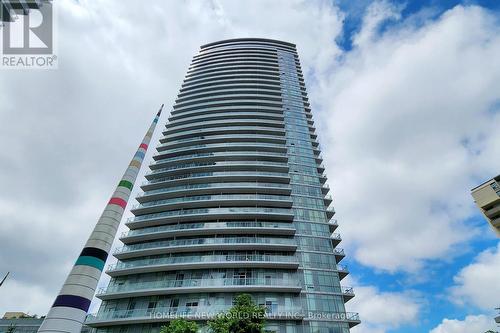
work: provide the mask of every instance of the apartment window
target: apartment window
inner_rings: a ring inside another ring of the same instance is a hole
[[[495,182],[493,183],[490,184],[490,185],[493,190],[500,196],[500,186]]]

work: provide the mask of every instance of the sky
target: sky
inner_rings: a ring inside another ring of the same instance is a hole
[[[500,173],[500,2],[496,1],[394,1],[384,0],[332,1],[148,1],[141,5],[131,0],[57,0],[57,70],[0,70],[0,134],[4,147],[0,152],[0,261],[0,274],[10,270],[12,274],[0,290],[0,312],[19,311],[45,315],[110,195],[161,103],[169,112],[189,64],[201,45],[226,38],[257,37],[280,39],[297,44],[332,193],[347,264],[351,273],[342,283],[355,287],[356,297],[347,303],[348,310],[360,313],[362,323],[351,331],[355,333],[474,333],[494,329],[494,308],[500,304],[500,243],[481,216],[470,195],[471,188]],[[109,277],[103,276],[98,286],[106,286]],[[159,122],[163,125],[169,116],[166,111]],[[96,311],[99,303],[95,300],[91,308]],[[151,161],[152,149],[145,159]]]

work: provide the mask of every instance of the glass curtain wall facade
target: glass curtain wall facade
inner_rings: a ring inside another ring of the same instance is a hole
[[[295,45],[286,42],[264,39],[232,39],[204,45],[193,59],[174,106],[142,189],[132,210],[135,217],[125,223],[131,229],[120,238],[124,245],[113,254],[119,261],[106,269],[111,278],[108,286],[98,292],[97,297],[103,300],[98,313],[88,316],[87,324],[102,332],[157,332],[166,321],[179,315],[205,323],[208,318],[231,307],[234,297],[240,293],[250,293],[257,304],[265,306],[268,318],[265,330],[285,333],[312,332],[345,333],[360,321],[357,314],[346,312],[344,304],[354,296],[352,288],[342,286],[341,281],[349,272],[340,263],[344,257],[344,251],[337,247],[341,239],[334,231],[337,226],[332,208],[318,141]]]

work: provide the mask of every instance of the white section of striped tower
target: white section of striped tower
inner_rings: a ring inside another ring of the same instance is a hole
[[[51,308],[38,331],[45,333],[80,333],[107,258],[118,229],[119,225],[144,158],[152,136],[162,111],[162,105],[112,196],[104,210],[82,251]]]

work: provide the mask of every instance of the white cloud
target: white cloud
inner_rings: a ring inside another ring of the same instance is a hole
[[[353,38],[353,46],[361,46],[373,41],[378,35],[377,29],[379,29],[381,24],[387,21],[394,20],[399,20],[401,17],[402,6],[397,6],[394,4],[384,0],[380,1],[375,1],[369,5],[364,16],[360,30]]]
[[[446,318],[436,327],[428,333],[483,333],[490,330],[496,331],[494,322],[492,318],[485,315],[472,315],[466,317],[463,321],[455,319],[450,319]]]
[[[47,313],[39,311],[46,311],[49,306],[53,302],[54,296],[47,292],[43,287],[29,283],[20,283],[14,280],[8,279],[2,287],[2,297],[0,297],[0,316],[3,316],[3,313],[7,311],[22,312],[32,315],[44,315]],[[40,307],[40,303],[47,302],[47,304],[43,310]]]
[[[376,38],[364,38],[337,66],[332,73],[319,79],[318,84],[310,89],[321,141],[325,152],[327,171],[333,186],[335,205],[345,242],[354,252],[355,258],[362,264],[391,272],[401,270],[416,272],[428,260],[448,260],[467,250],[467,242],[478,232],[476,227],[466,226],[463,221],[477,213],[469,190],[481,180],[498,173],[500,161],[500,133],[496,129],[500,124],[498,105],[500,94],[496,86],[500,79],[500,63],[496,60],[500,50],[500,30],[493,15],[478,7],[458,6],[442,15],[438,20],[419,25],[412,18],[398,23]]]
[[[491,248],[479,254],[470,265],[463,268],[454,278],[455,286],[451,288],[451,299],[457,303],[468,306],[473,305],[486,310],[490,310],[500,305],[500,241],[496,248]]]
[[[363,333],[368,332],[372,333],[385,332],[387,330],[396,328],[405,324],[410,324],[417,321],[422,307],[422,303],[421,296],[415,292],[409,290],[404,292],[387,292],[379,290],[376,286],[360,285],[349,276],[343,283],[353,285],[356,296],[350,301],[346,305],[348,311],[360,312],[362,323],[350,331],[354,333]]]

